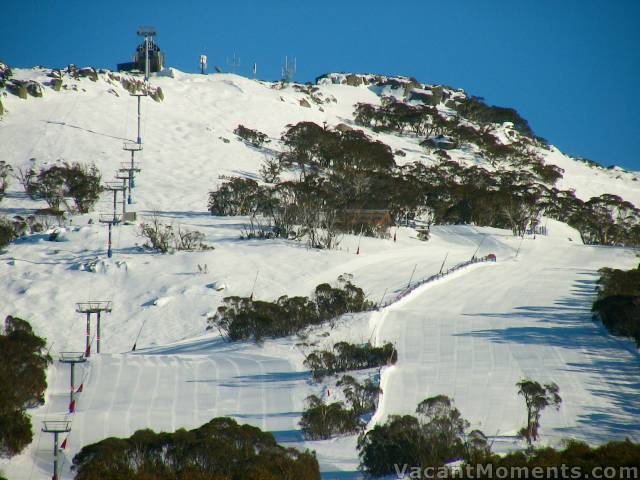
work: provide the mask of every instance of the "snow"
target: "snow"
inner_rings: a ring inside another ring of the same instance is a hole
[[[638,355],[631,343],[611,337],[589,315],[597,269],[606,266],[629,268],[638,262],[630,249],[583,246],[575,229],[547,219],[550,236],[515,238],[505,230],[467,226],[434,226],[429,242],[421,242],[412,228],[399,227],[396,241],[345,236],[336,251],[310,250],[298,242],[279,240],[238,240],[246,217],[211,217],[206,210],[207,193],[221,181],[218,176],[243,175],[256,179],[264,153],[237,140],[232,132],[240,124],[263,131],[272,139],[267,148],[279,149],[277,140],[287,124],[303,121],[352,124],[353,105],[358,102],[380,103],[372,89],[324,83],[319,87],[325,98],[333,95],[338,101],[302,109],[298,100],[309,97],[289,87],[282,89],[231,74],[201,76],[172,71],[151,81],[164,90],[164,102],[143,99],[142,166],[131,207],[141,216],[157,215],[163,221],[202,231],[213,250],[162,255],[145,251],[135,225],[114,227],[114,258],[105,258],[107,228],[97,222],[98,213],[111,211],[107,194],[94,213],[74,218],[55,242],[48,241],[48,232],[21,239],[0,256],[0,279],[3,289],[0,318],[12,313],[30,320],[37,333],[47,338],[54,359],[62,351],[84,349],[84,317],[75,312],[76,301],[113,300],[113,313],[103,316],[100,355],[94,354],[78,376],[84,379],[65,455],[63,478],[72,478],[68,462],[82,446],[109,436],[126,436],[143,427],[166,431],[195,427],[223,414],[273,432],[284,445],[315,449],[325,478],[359,478],[355,436],[312,442],[304,441],[297,426],[307,395],[324,393],[324,385],[312,383],[302,363],[308,350],[298,338],[270,340],[261,345],[224,343],[216,331],[206,331],[207,319],[228,295],[249,296],[257,273],[254,297],[271,301],[281,295],[310,295],[318,283],[334,282],[341,273],[349,273],[374,301],[385,302],[405,289],[414,270],[413,282],[438,272],[446,255],[446,268],[470,258],[482,241],[478,255],[497,254],[497,264],[477,264],[421,288],[384,310],[348,316],[333,326],[311,331],[305,341],[325,348],[340,340],[394,342],[399,352],[399,363],[381,371],[383,394],[373,422],[385,421],[388,415],[413,411],[420,400],[433,394],[449,394],[468,421],[496,440],[493,447],[502,452],[518,446],[513,436],[524,423],[524,407],[514,384],[523,377],[558,383],[564,401],[559,411],[545,410],[542,419],[542,442],[552,444],[567,436],[597,443],[628,437],[640,442],[637,381]],[[0,156],[17,168],[59,160],[97,163],[106,181],[127,156],[121,142],[135,137],[135,100],[118,84],[108,84],[101,75],[99,81],[77,80],[78,91],[45,91],[43,98],[23,100],[11,95],[2,100],[7,111],[0,121]],[[68,396],[68,366],[55,362],[49,369],[46,405],[31,411],[36,440],[17,458],[0,461],[0,467],[9,478],[50,479],[52,439],[38,431],[43,418],[66,416]],[[580,198],[612,192],[640,205],[640,191],[631,174],[591,168],[551,149],[546,160],[566,169],[562,188],[574,188]],[[16,181],[0,206],[0,214],[23,214],[46,205],[27,200]],[[402,163],[425,159],[417,138],[367,133],[407,153]],[[15,70],[19,79],[45,79],[41,70]]]

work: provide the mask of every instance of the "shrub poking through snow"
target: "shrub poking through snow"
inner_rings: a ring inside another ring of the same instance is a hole
[[[165,224],[155,215],[149,219],[140,223],[138,235],[147,240],[145,246],[160,253],[171,253],[175,251],[190,250],[205,250],[214,248],[204,243],[204,234],[196,230],[191,230],[185,229],[179,226],[175,228],[173,224]]]
[[[314,453],[280,446],[272,434],[248,425],[240,425],[230,418],[219,417],[193,430],[180,429],[172,433],[157,433],[149,429],[136,431],[130,438],[108,438],[84,447],[73,459],[76,480],[95,480],[123,478],[134,480],[154,479],[159,480],[197,479],[202,480],[260,480],[286,480],[291,479],[320,480],[319,466]]]
[[[276,338],[288,336],[297,333],[310,326],[317,325],[350,312],[359,312],[373,308],[373,304],[366,299],[363,290],[352,283],[349,276],[340,276],[338,288],[324,283],[318,286],[312,298],[283,296],[272,302],[255,300],[251,297],[242,297],[234,296],[224,298],[224,304],[218,308],[216,314],[208,319],[209,328],[217,328],[228,341],[254,340],[261,341],[266,338]]]
[[[9,179],[10,175],[13,171],[12,166],[8,164],[4,161],[0,161],[0,203],[5,195],[7,188],[9,184]]]
[[[33,199],[41,198],[47,202],[50,210],[57,213],[67,197],[72,198],[77,212],[82,214],[90,212],[103,190],[101,183],[101,174],[95,165],[88,165],[77,163],[64,163],[50,166],[37,171],[32,168],[25,170],[19,170],[18,177],[26,193]]]
[[[0,249],[4,248],[11,242],[17,238],[17,235],[13,225],[8,219],[4,217],[0,217]]]
[[[360,345],[343,342],[337,342],[331,350],[317,350],[308,355],[304,362],[305,366],[310,369],[315,380],[321,380],[326,376],[333,375],[340,372],[355,370],[360,370],[394,364],[397,360],[397,351],[393,345],[387,342],[380,347],[376,347],[368,343]]]
[[[103,189],[101,185],[101,174],[95,165],[88,166],[78,163],[74,163],[70,165],[65,165],[65,177],[66,195],[72,197],[76,208],[79,213],[89,213],[97,201]]]
[[[269,142],[267,135],[257,130],[251,129],[246,127],[242,125],[238,125],[234,132],[236,135],[246,142],[254,146],[259,148],[265,143]]]

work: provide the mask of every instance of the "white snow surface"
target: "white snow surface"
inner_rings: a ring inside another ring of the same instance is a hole
[[[256,178],[265,153],[238,141],[232,131],[239,124],[265,132],[272,140],[266,147],[278,150],[277,139],[288,124],[304,121],[353,124],[353,105],[358,102],[379,103],[379,97],[366,87],[326,84],[318,86],[325,97],[334,96],[338,102],[300,107],[304,93],[229,74],[202,76],[172,71],[151,81],[164,90],[165,101],[142,100],[144,150],[132,208],[142,216],[155,212],[162,220],[202,231],[215,250],[161,255],[142,250],[135,224],[114,227],[114,258],[105,258],[107,228],[96,221],[99,212],[111,211],[107,193],[93,214],[75,217],[57,242],[49,242],[47,233],[31,235],[14,243],[0,256],[1,318],[12,313],[29,320],[38,334],[46,337],[54,359],[63,351],[84,350],[84,317],[74,311],[76,301],[113,300],[113,313],[103,316],[101,353],[77,370],[84,383],[75,414],[67,415],[68,367],[55,361],[49,369],[45,406],[30,411],[36,439],[23,453],[0,465],[9,479],[50,479],[52,439],[39,431],[43,418],[69,418],[72,422],[61,478],[73,478],[69,461],[85,445],[110,436],[128,436],[141,427],[167,431],[196,427],[222,414],[273,432],[284,445],[316,450],[324,478],[360,478],[355,436],[312,442],[305,442],[297,425],[308,394],[326,395],[326,385],[313,383],[303,364],[305,348],[298,338],[268,340],[262,345],[225,343],[215,331],[206,331],[206,320],[228,295],[249,296],[257,274],[254,296],[270,301],[281,295],[310,295],[317,283],[334,282],[339,274],[350,273],[372,300],[386,300],[404,290],[415,267],[414,281],[437,273],[447,254],[446,268],[470,258],[482,241],[478,255],[497,254],[498,262],[471,266],[436,282],[422,286],[401,301],[383,310],[347,316],[334,325],[312,330],[306,340],[329,348],[336,340],[394,342],[399,352],[398,364],[381,370],[382,397],[370,427],[393,414],[411,413],[423,398],[442,393],[451,396],[464,417],[491,437],[498,452],[520,447],[515,435],[525,420],[524,404],[514,384],[524,377],[558,383],[563,402],[559,411],[545,410],[542,419],[542,443],[556,445],[567,436],[596,444],[626,437],[640,442],[640,394],[637,377],[640,361],[633,343],[610,336],[589,314],[599,267],[631,268],[638,260],[631,249],[583,246],[578,233],[560,222],[546,220],[550,236],[515,238],[505,230],[465,226],[433,227],[431,240],[422,243],[411,228],[398,228],[397,241],[345,236],[336,251],[310,250],[291,240],[238,240],[247,218],[210,216],[206,210],[207,194],[220,182],[219,175],[241,175]],[[135,138],[135,100],[118,84],[108,84],[102,74],[97,82],[77,80],[78,91],[55,92],[46,86],[43,98],[22,100],[12,95],[1,98],[6,111],[0,122],[0,157],[17,168],[63,160],[96,163],[106,181],[128,156],[121,149],[123,140]],[[574,188],[581,198],[612,192],[639,206],[640,196],[636,174],[588,167],[552,148],[545,159],[565,169],[562,188]],[[24,214],[46,205],[27,200],[16,181],[0,206],[0,215]],[[415,138],[369,133],[408,155],[396,161],[429,161]],[[45,80],[43,70],[15,70],[17,78]],[[330,386],[332,400],[341,394]]]

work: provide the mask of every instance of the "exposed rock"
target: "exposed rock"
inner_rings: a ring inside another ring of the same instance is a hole
[[[311,108],[311,105],[306,99],[302,98],[304,99],[300,99],[299,103],[301,107],[310,108]]]
[[[346,76],[346,84],[350,86],[359,86],[363,84],[363,78],[359,76],[354,74],[350,74]]]
[[[78,69],[75,64],[69,64],[67,68],[67,73],[68,73],[70,77],[77,79],[79,77],[78,74]]]
[[[157,102],[161,102],[164,98],[164,95],[162,89],[158,87],[154,89],[150,89],[149,94],[153,100]]]
[[[412,90],[407,96],[406,100],[410,102],[411,101],[419,101],[426,105],[434,106],[433,94],[429,91],[423,92],[419,92]]]
[[[37,82],[33,81],[29,81],[26,86],[27,91],[31,96],[36,97],[42,97],[43,95],[43,89],[41,84]]]
[[[11,93],[21,98],[26,100],[28,94],[25,82],[20,81],[16,80],[11,80],[6,86],[7,90]]]
[[[98,79],[98,75],[96,70],[92,67],[87,67],[81,69],[77,72],[79,77],[85,77],[90,79],[91,81],[96,82]]]
[[[0,81],[4,81],[5,82],[11,78],[12,76],[12,72],[11,68],[7,65],[1,62],[0,63]]]
[[[350,126],[344,123],[339,123],[335,128],[335,130],[342,132],[354,131],[352,130],[354,129]]]

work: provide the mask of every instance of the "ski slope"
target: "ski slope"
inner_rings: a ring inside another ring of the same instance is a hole
[[[102,352],[79,369],[84,383],[68,439],[62,479],[73,478],[69,461],[82,446],[110,436],[126,436],[141,428],[168,430],[196,427],[222,414],[273,432],[281,443],[316,450],[325,479],[359,478],[355,436],[305,443],[297,426],[307,395],[314,394],[341,399],[331,383],[313,384],[302,363],[308,350],[298,338],[271,340],[261,345],[224,343],[215,331],[206,331],[206,320],[228,295],[240,295],[272,300],[282,295],[310,295],[315,286],[349,272],[372,300],[384,303],[415,281],[451,266],[477,255],[497,254],[498,263],[475,265],[419,289],[385,310],[345,317],[333,327],[311,331],[305,341],[325,348],[340,340],[394,342],[399,352],[399,363],[381,372],[383,394],[373,422],[382,422],[391,414],[410,413],[424,397],[443,393],[451,396],[466,419],[495,439],[494,449],[504,451],[518,447],[514,435],[524,422],[523,401],[517,397],[515,383],[524,377],[557,382],[564,401],[559,411],[545,411],[542,418],[542,442],[556,445],[565,436],[597,443],[628,437],[640,442],[638,373],[640,362],[632,344],[610,337],[589,315],[597,269],[605,266],[631,268],[638,260],[630,249],[582,246],[578,232],[548,219],[549,237],[514,238],[509,231],[469,226],[434,226],[429,242],[419,241],[413,228],[399,227],[396,241],[345,235],[336,251],[308,250],[302,243],[280,240],[238,240],[248,218],[213,218],[206,210],[207,193],[221,181],[219,175],[241,175],[256,178],[265,153],[239,142],[231,132],[239,124],[266,132],[272,140],[268,148],[279,149],[277,140],[287,124],[303,121],[352,124],[353,105],[358,102],[379,103],[379,97],[368,88],[321,84],[319,92],[338,101],[304,108],[299,104],[306,94],[229,74],[202,76],[171,71],[171,75],[151,79],[164,90],[164,102],[143,101],[143,169],[134,192],[135,212],[201,231],[215,250],[159,255],[143,250],[135,225],[114,228],[114,258],[106,259],[106,227],[96,223],[98,212],[111,211],[109,195],[105,195],[94,214],[75,217],[55,243],[44,233],[19,240],[0,255],[1,317],[12,314],[29,319],[37,333],[47,338],[54,359],[61,351],[84,350],[84,318],[73,310],[77,301],[112,299],[114,312],[103,317]],[[7,112],[0,122],[0,156],[16,168],[58,160],[96,162],[106,181],[127,155],[121,149],[123,140],[135,137],[135,102],[122,87],[106,83],[101,75],[100,81],[77,80],[78,91],[45,92],[44,98],[23,100],[10,96],[2,100]],[[43,418],[67,416],[68,366],[55,362],[49,369],[46,405],[31,411],[36,440],[12,461],[0,460],[0,468],[9,479],[50,479],[52,438],[38,432]],[[594,169],[552,150],[546,159],[567,170],[562,188],[574,188],[580,197],[612,192],[640,205],[636,174]],[[367,132],[407,155],[397,162],[432,161],[414,138]],[[0,215],[24,214],[46,205],[27,199],[16,181],[0,206]],[[44,79],[43,70],[16,70],[19,78]]]
[[[422,294],[386,311],[377,332],[377,338],[395,342],[399,352],[399,363],[386,369],[382,376],[383,397],[375,420],[382,421],[390,414],[411,413],[423,398],[443,393],[454,399],[463,416],[471,421],[472,428],[478,428],[496,439],[495,450],[509,448],[517,431],[527,422],[522,398],[517,396],[515,384],[524,377],[558,384],[563,401],[560,411],[547,410],[543,413],[541,434],[543,443],[557,444],[564,438],[575,438],[592,443],[601,443],[603,438],[629,438],[636,442],[640,440],[640,393],[637,381],[640,359],[633,343],[610,337],[601,325],[591,321],[590,306],[598,268],[620,255],[610,248],[585,246],[542,239],[526,242],[517,260],[500,262],[490,268],[474,270],[445,284],[432,286]]]

